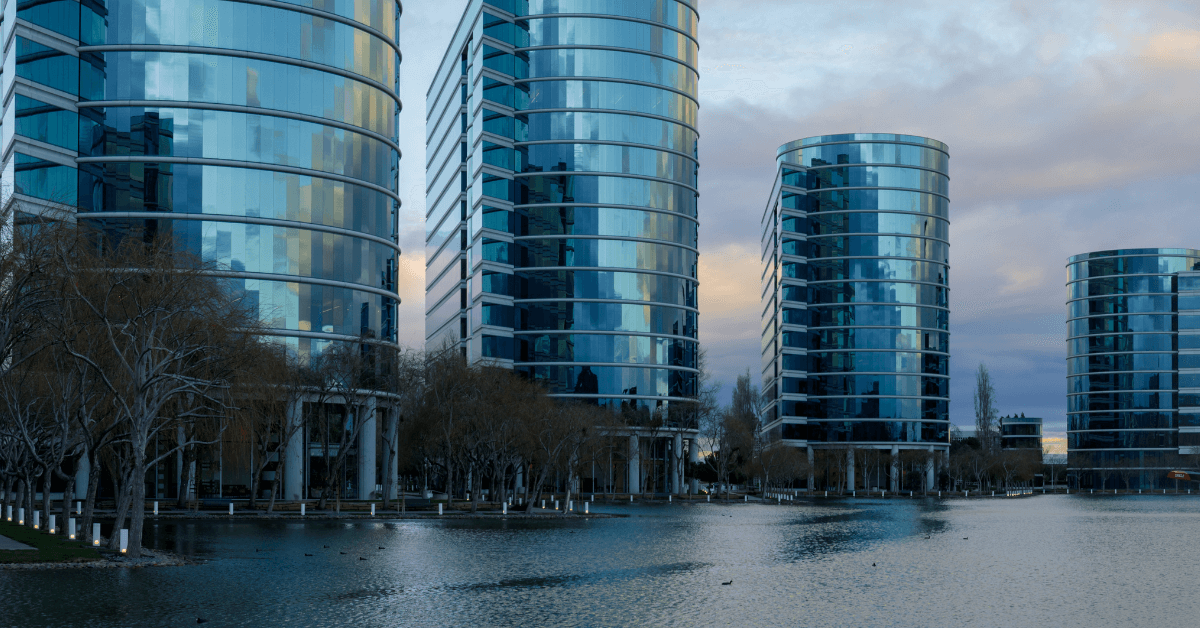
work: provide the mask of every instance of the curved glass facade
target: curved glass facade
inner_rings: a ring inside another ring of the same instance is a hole
[[[248,0],[56,0],[17,4],[16,21],[5,21],[5,36],[15,36],[15,75],[4,74],[4,87],[17,93],[3,126],[5,146],[16,145],[3,176],[25,205],[65,204],[78,207],[78,216],[114,233],[137,230],[170,236],[217,266],[245,292],[272,334],[304,356],[331,342],[367,338],[396,342],[397,211],[399,39],[400,3],[394,0],[299,0],[279,2]]]
[[[848,134],[813,137],[784,144],[777,153],[778,177],[763,219],[763,391],[768,403],[764,423],[771,436],[799,446],[945,450],[948,446],[949,272],[948,152],[945,144],[927,138],[887,134]]]
[[[470,358],[502,362],[548,385],[554,395],[625,409],[662,410],[695,394],[697,338],[697,15],[689,2],[614,3],[585,0],[474,0],[468,6],[428,96],[427,344],[432,349],[456,342]]]
[[[1067,265],[1067,359],[1068,471],[1081,488],[1148,488],[1174,486],[1165,473],[1189,464],[1178,455],[1194,453],[1200,442],[1200,421],[1194,420],[1200,403],[1194,393],[1200,385],[1200,341],[1200,291],[1200,251],[1185,249],[1127,249],[1094,252],[1070,258]]]

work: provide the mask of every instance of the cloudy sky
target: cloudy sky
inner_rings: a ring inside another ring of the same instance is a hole
[[[1065,429],[1065,260],[1070,255],[1109,248],[1200,247],[1200,5],[1192,1],[884,1],[700,0],[700,335],[719,379],[730,384],[740,371],[758,369],[758,224],[773,178],[776,146],[797,138],[843,132],[893,132],[929,136],[949,144],[951,184],[951,420],[958,425],[973,425],[973,372],[982,361],[994,375],[1000,412],[1045,417],[1047,436],[1061,437]],[[405,201],[402,217],[401,341],[415,346],[423,341],[424,95],[466,0],[406,3],[402,23],[401,194]]]

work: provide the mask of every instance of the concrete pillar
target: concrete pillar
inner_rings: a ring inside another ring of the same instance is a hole
[[[358,410],[365,413],[359,437],[358,450],[358,499],[369,499],[377,484],[376,467],[376,444],[377,440],[376,397],[370,396],[365,407],[361,406]]]
[[[284,474],[282,491],[279,497],[286,501],[300,501],[304,496],[303,476],[304,472],[304,456],[308,446],[308,436],[302,423],[303,419],[303,401],[297,400],[288,411],[288,418],[295,425],[300,425],[291,438],[284,453]]]
[[[387,410],[388,416],[388,439],[393,449],[398,451],[399,445],[396,441],[398,432],[398,426],[399,418],[397,408],[390,408]],[[391,460],[391,465],[388,471],[391,477],[391,487],[389,499],[398,499],[401,488],[399,485],[399,455],[392,455]],[[384,451],[385,461],[389,453]]]
[[[671,492],[675,494],[682,494],[683,465],[684,457],[682,434],[677,432],[674,436],[672,446],[672,453],[670,462],[671,466]]]
[[[807,482],[807,489],[811,494],[815,489],[815,457],[814,450],[810,445],[807,448],[808,473]]]
[[[846,466],[847,464],[847,482],[848,490],[852,491],[856,489],[856,473],[855,450],[852,446],[847,451]]]
[[[629,438],[629,451],[628,474],[627,488],[629,493],[634,494],[641,492],[640,475],[640,459],[639,440],[637,434],[631,434]]]
[[[891,449],[891,472],[890,489],[893,493],[899,491],[899,463],[898,459],[899,449],[897,445],[893,445]]]
[[[694,465],[699,463],[699,447],[695,438],[691,439],[688,439],[688,461]],[[693,494],[699,494],[699,480],[696,478],[690,478],[689,482],[690,488],[690,492]]]
[[[86,452],[80,456],[77,468],[75,480],[75,492],[76,500],[81,501],[86,497],[88,489],[88,484],[90,472],[90,459]],[[11,499],[13,496],[7,496]]]
[[[935,461],[937,454],[933,446],[930,446],[926,472],[927,472],[926,485],[926,490],[933,490],[936,482]]]

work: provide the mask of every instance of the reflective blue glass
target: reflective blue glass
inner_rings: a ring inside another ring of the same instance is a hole
[[[64,110],[40,101],[17,94],[15,105],[15,129],[17,134],[35,140],[76,151],[79,140],[79,117],[77,113]]]
[[[15,153],[14,166],[14,192],[68,206],[75,206],[77,198],[76,193],[77,173],[76,169],[19,153]]]
[[[696,338],[696,315],[694,311],[667,306],[596,302],[523,302],[518,305],[517,329],[524,331],[554,330],[609,331],[642,332]]]
[[[523,115],[528,120],[529,136],[540,141],[555,140],[607,141],[640,145],[656,146],[687,154],[694,152],[698,137],[697,132],[684,125],[654,118],[622,113],[606,113],[587,111],[569,111],[565,112],[531,113]]]
[[[516,0],[517,14],[530,16],[550,14],[581,13],[630,17],[662,23],[677,28],[694,37],[697,29],[698,15],[688,4],[674,0],[665,0],[650,2],[613,2],[609,0]]]
[[[695,281],[688,279],[657,274],[630,272],[567,270],[537,270],[525,268],[519,271],[518,297],[533,299],[593,298],[638,301],[649,301],[697,308]]]
[[[697,255],[694,251],[669,244],[620,240],[565,238],[542,239],[525,239],[518,242],[521,257],[519,267],[553,267],[564,266],[601,267],[654,270],[689,276],[694,276]]]
[[[643,23],[593,17],[564,17],[533,20],[529,21],[529,46],[552,46],[561,45],[614,47],[652,52],[672,57],[692,67],[696,66],[698,46],[695,40],[677,31]]]
[[[75,95],[79,94],[79,81],[80,59],[70,54],[38,43],[21,36],[16,36],[16,72],[17,76]]]
[[[696,372],[688,370],[661,368],[598,366],[583,365],[566,366],[518,365],[517,371],[525,374],[531,379],[549,386],[551,390],[565,394],[595,395],[637,395],[682,397],[695,395]]]
[[[877,421],[813,421],[805,425],[801,435],[811,442],[820,443],[856,442],[905,443],[930,443],[945,444],[949,438],[949,422]]]
[[[696,127],[698,116],[698,104],[695,99],[678,92],[646,85],[597,80],[551,79],[528,83],[528,104],[523,109],[541,109],[560,108],[616,110],[650,114],[672,118],[692,127]]]
[[[681,181],[694,185],[697,164],[694,159],[654,149],[606,144],[565,144],[540,144],[527,146],[524,150],[526,157],[523,162],[522,172],[541,172],[562,171],[624,173]]]
[[[515,234],[522,236],[569,235],[588,235],[626,237],[663,240],[693,247],[697,247],[697,224],[694,220],[677,214],[624,208],[553,206],[532,206],[518,209],[519,218]]]
[[[948,155],[942,150],[933,147],[891,143],[879,143],[857,142],[853,143],[833,144],[807,147],[781,154],[779,159],[812,167],[816,167],[834,164],[891,164],[923,167],[944,173],[948,171]]]
[[[139,0],[135,2],[108,2],[108,43],[174,45],[241,50],[309,61],[353,72],[381,83],[391,90],[396,90],[398,55],[384,40],[364,29],[285,8],[223,0]],[[377,30],[387,33],[394,31],[394,25]]]
[[[601,334],[518,334],[517,339],[517,360],[523,362],[560,362],[621,363],[674,366],[696,368],[696,343],[689,340],[662,337]]]

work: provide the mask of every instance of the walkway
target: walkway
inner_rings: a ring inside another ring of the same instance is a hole
[[[0,551],[25,550],[35,550],[35,548],[29,546],[15,541],[4,536],[0,535]]]

